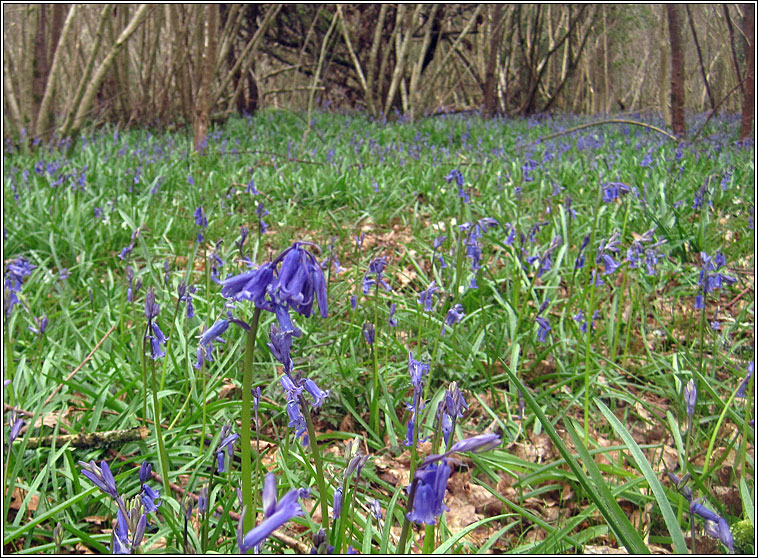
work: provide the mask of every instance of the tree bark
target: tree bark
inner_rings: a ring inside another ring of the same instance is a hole
[[[685,93],[684,88],[684,55],[681,34],[681,21],[679,11],[680,7],[675,4],[666,4],[671,52],[671,101],[672,131],[679,137],[684,137],[686,132],[684,110]]]
[[[41,138],[49,133],[52,123],[52,109],[51,104],[57,81],[63,62],[63,54],[64,46],[73,22],[78,7],[74,3],[71,7],[62,29],[56,49],[55,49],[49,74],[37,117],[35,129],[35,136]]]
[[[81,102],[78,107],[72,107],[72,113],[75,109],[76,114],[70,127],[62,131],[62,135],[67,135],[74,136],[79,132],[84,123],[85,118],[94,100],[97,91],[105,78],[106,74],[118,54],[132,35],[137,29],[144,19],[150,6],[142,3],[128,25],[120,35],[96,70],[93,78],[89,81]]]
[[[755,70],[754,64],[755,62],[754,54],[755,42],[755,5],[751,3],[747,3],[742,5],[743,13],[742,27],[743,37],[743,45],[746,63],[745,80],[743,92],[742,112],[740,137],[743,142],[752,133],[754,117],[754,106],[755,96],[754,92]]]
[[[204,40],[203,59],[201,79],[201,83],[195,105],[195,113],[193,123],[193,145],[195,151],[202,151],[210,124],[211,86],[215,71],[217,30],[219,17],[219,4],[209,4],[205,7],[206,17],[203,23],[200,19],[197,24],[204,24],[206,31],[200,35]]]
[[[496,66],[502,23],[502,4],[495,4],[492,8],[492,21],[491,34],[489,44],[489,55],[487,61],[484,88],[484,118],[492,118],[497,112],[498,106],[496,91],[497,81],[496,71]]]

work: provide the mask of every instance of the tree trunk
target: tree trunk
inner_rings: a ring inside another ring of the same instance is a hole
[[[684,85],[684,53],[682,48],[681,31],[680,7],[675,4],[666,4],[668,20],[670,45],[671,49],[671,103],[672,129],[675,135],[683,138],[686,132],[684,113],[684,102],[685,98]]]
[[[202,150],[210,124],[211,89],[213,77],[215,72],[217,27],[219,18],[219,4],[208,4],[206,7],[205,32],[200,35],[204,38],[205,44],[202,69],[201,82],[195,106],[195,114],[193,124],[193,145],[195,151]],[[202,23],[199,19],[198,24]]]
[[[754,92],[755,70],[754,63],[755,31],[754,27],[755,21],[755,5],[751,3],[747,3],[742,5],[743,13],[742,27],[743,35],[743,44],[746,66],[740,135],[741,140],[744,141],[752,132],[754,117],[754,104],[755,96]]]
[[[484,92],[484,116],[489,119],[496,114],[498,106],[497,91],[496,92],[497,79],[496,72],[497,52],[499,48],[499,43],[502,20],[502,4],[495,4],[492,8],[492,28],[489,46],[489,55],[486,68]]]
[[[95,97],[95,95],[116,57],[132,35],[143,21],[148,12],[150,5],[141,4],[126,29],[124,29],[103,60],[100,64],[89,82],[82,98],[81,104],[77,107],[72,107],[72,112],[75,111],[76,115],[70,128],[62,131],[62,135],[68,135],[75,136],[84,124],[84,120],[87,115]]]

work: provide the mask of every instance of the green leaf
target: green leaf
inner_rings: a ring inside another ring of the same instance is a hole
[[[545,415],[531,392],[506,366],[505,371],[513,383],[521,392],[527,404],[540,422],[555,446],[566,461],[589,496],[595,503],[603,516],[620,541],[631,554],[649,554],[650,552],[639,534],[619,506],[593,460],[589,452],[569,421],[563,422],[578,452],[580,458],[593,479],[591,481],[563,442],[551,422]]]
[[[679,554],[687,554],[688,550],[677,518],[671,507],[663,487],[642,451],[632,436],[609,408],[596,398],[595,403],[619,436],[623,439],[652,490],[658,504],[671,537],[675,552]]]

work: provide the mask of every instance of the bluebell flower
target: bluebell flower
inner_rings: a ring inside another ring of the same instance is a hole
[[[15,440],[18,436],[22,428],[25,423],[25,421],[19,417],[17,417],[15,411],[12,411],[9,417],[9,424],[11,424],[8,441],[9,445],[12,445]]]
[[[225,457],[228,455],[230,462],[232,458],[234,449],[234,443],[239,437],[239,433],[231,433],[231,425],[227,424],[222,427],[221,436],[221,440],[216,450],[217,468],[218,473],[222,473],[226,472],[226,461]]]
[[[448,184],[455,180],[457,186],[462,187],[464,184],[464,179],[462,173],[457,169],[452,169],[449,173],[445,178]]]
[[[469,451],[475,453],[482,453],[484,452],[500,446],[501,442],[500,435],[493,433],[488,434],[482,434],[461,440],[452,446],[449,451],[450,453],[457,452],[464,452]]]
[[[300,331],[292,325],[288,310],[292,309],[306,318],[311,316],[313,303],[317,302],[322,318],[328,315],[328,307],[326,285],[324,273],[314,255],[304,248],[307,243],[295,242],[292,246],[285,250],[272,262],[263,263],[260,267],[226,279],[222,281],[222,295],[227,298],[253,301],[257,307],[275,313],[282,332],[290,332],[299,337]],[[280,270],[276,268],[281,264]]]
[[[538,315],[535,319],[538,325],[538,341],[545,343],[547,339],[547,334],[551,331],[551,327],[547,319]]]
[[[272,472],[265,477],[263,493],[263,501],[264,520],[256,527],[243,535],[243,528],[244,516],[247,510],[242,511],[237,530],[237,540],[240,553],[245,554],[251,549],[260,546],[274,531],[282,526],[294,517],[304,515],[298,501],[301,492],[297,489],[292,489],[277,502],[276,497],[276,479]]]
[[[151,513],[156,511],[161,504],[159,491],[152,488],[148,485],[144,484],[141,494],[141,500],[144,507],[145,513]]]
[[[368,270],[364,276],[362,283],[363,293],[368,294],[372,286],[379,284],[387,291],[392,291],[391,287],[386,282],[383,277],[384,270],[387,264],[387,259],[383,256],[372,259],[370,262]]]
[[[313,397],[314,401],[312,405],[314,407],[320,407],[325,399],[329,394],[329,390],[321,390],[317,384],[313,380],[309,379],[304,379],[304,386],[307,392]]]
[[[426,312],[431,312],[433,309],[433,294],[439,290],[439,287],[436,286],[436,282],[433,280],[425,291],[422,291],[419,296],[419,304],[421,304]]]
[[[131,547],[126,519],[120,509],[117,511],[117,520],[115,528],[113,530],[111,548],[111,553],[118,555],[124,555],[131,554]]]
[[[236,243],[239,251],[242,252],[245,243],[249,234],[249,230],[246,226],[242,225],[240,228],[240,239]]]
[[[576,258],[574,268],[576,271],[584,267],[585,261],[584,250],[588,244],[590,240],[590,233],[584,237],[582,244],[580,245],[579,252]]]
[[[369,346],[373,346],[375,338],[375,329],[372,323],[367,322],[363,324],[362,330],[364,337]]]
[[[366,236],[364,232],[359,236],[355,236],[355,240],[358,250],[362,250],[361,249]]]
[[[726,259],[719,251],[713,257],[709,257],[706,252],[701,252],[702,267],[700,272],[698,284],[701,288],[701,292],[697,295],[695,309],[703,309],[705,295],[709,293],[722,288],[727,285],[733,284],[737,282],[737,278],[720,273],[717,271],[726,265]]]
[[[141,485],[144,485],[150,478],[152,470],[152,464],[146,461],[141,464],[139,471],[139,477]]]
[[[396,318],[394,317],[396,312],[396,303],[392,303],[390,306],[388,322],[389,327],[396,327],[398,326],[398,322]]]
[[[357,297],[354,295],[353,294],[350,298],[351,309],[354,310],[356,309],[357,305]]]
[[[259,192],[255,186],[255,183],[253,178],[251,177],[250,181],[247,183],[246,188],[246,193],[249,193],[253,195],[257,195],[260,193]]]
[[[187,287],[186,283],[182,280],[177,288],[178,300],[186,303],[186,311],[187,319],[192,319],[195,315],[192,296],[197,290],[193,284]]]
[[[745,398],[745,392],[748,384],[753,375],[754,367],[754,362],[750,361],[747,366],[747,373],[745,377],[740,384],[737,392],[736,397],[741,398]]]
[[[277,324],[271,324],[269,332],[270,343],[267,344],[273,355],[284,367],[285,372],[288,374],[293,370],[293,362],[290,354],[292,343],[292,332],[283,332]]]
[[[341,487],[337,487],[334,491],[333,504],[333,518],[335,522],[340,516],[341,514],[342,501],[343,491]]]
[[[269,227],[267,223],[264,221],[263,217],[269,215],[268,210],[263,206],[262,202],[258,202],[256,209],[256,213],[259,219],[259,233],[262,235],[266,233]]]
[[[423,469],[417,470],[412,484],[408,488],[408,492],[412,491],[413,484],[416,483],[412,509],[407,515],[407,520],[420,524],[432,525],[436,524],[436,520],[444,511],[449,509],[444,503],[444,499],[447,482],[451,472],[446,460],[444,459]]]
[[[28,326],[28,329],[34,333],[40,335],[40,336],[44,334],[48,325],[49,320],[46,314],[38,318],[34,318],[35,326]]]
[[[166,338],[155,320],[160,311],[160,307],[155,300],[155,291],[151,288],[147,291],[145,307],[145,314],[148,320],[147,328],[144,339],[150,342],[150,355],[153,361],[166,355],[163,347],[166,343]]]
[[[408,365],[411,382],[413,389],[413,403],[408,407],[412,411],[407,428],[406,437],[404,443],[405,446],[413,446],[416,439],[416,426],[418,422],[418,411],[423,408],[423,402],[421,398],[423,392],[424,376],[429,373],[430,365],[422,363],[413,358],[413,353],[409,351]]]
[[[372,514],[377,520],[382,520],[382,513],[381,506],[380,502],[376,499],[370,499],[369,503]]]
[[[208,507],[208,488],[206,485],[200,492],[198,498],[198,513],[203,514],[207,513]]]
[[[686,385],[684,389],[684,398],[686,407],[686,411],[690,421],[692,420],[694,413],[697,400],[697,390],[694,382],[691,378]]]
[[[79,461],[78,463],[82,470],[82,474],[86,477],[105,494],[116,500],[120,499],[119,493],[115,483],[115,479],[113,476],[107,463],[103,460],[98,468],[94,461],[87,462]]]
[[[719,515],[703,505],[699,503],[700,497],[690,503],[689,509],[690,513],[699,516],[704,519],[710,521],[719,522]]]
[[[442,330],[441,335],[445,334],[446,326],[451,326],[461,322],[465,315],[465,313],[462,304],[456,304],[450,308],[445,318]]]
[[[602,198],[604,202],[609,203],[627,194],[631,191],[630,187],[620,182],[611,182],[603,185],[603,191]]]

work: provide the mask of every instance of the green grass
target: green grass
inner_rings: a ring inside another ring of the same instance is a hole
[[[220,428],[239,419],[245,334],[232,324],[204,369],[194,368],[199,335],[227,312],[220,286],[209,277],[214,248],[222,260],[220,278],[247,270],[243,256],[260,265],[300,239],[320,246],[320,262],[333,251],[343,269],[327,268],[329,317],[292,317],[304,334],[293,342],[294,369],[331,393],[314,417],[329,503],[345,469],[344,442],[358,435],[371,457],[352,496],[351,513],[331,537],[365,552],[395,551],[408,495],[396,475],[410,466],[405,437],[412,391],[407,368],[408,351],[430,366],[420,438],[434,434],[436,405],[452,380],[462,388],[470,409],[457,421],[455,439],[496,430],[504,440],[501,449],[466,460],[470,469],[453,471],[493,493],[485,510],[461,524],[459,505],[437,522],[437,552],[561,552],[591,544],[645,551],[646,541],[678,551],[691,531],[687,503],[665,474],[673,466],[690,473],[693,494],[732,524],[752,517],[752,511],[725,504],[727,492],[738,502],[755,502],[751,383],[745,400],[733,396],[754,354],[754,149],[735,146],[737,122],[732,116],[712,120],[700,143],[680,147],[648,129],[604,125],[539,143],[535,140],[582,122],[577,117],[483,120],[476,116],[433,117],[414,123],[381,123],[359,115],[316,114],[305,150],[297,152],[305,122],[292,113],[268,111],[213,128],[203,155],[191,152],[191,137],[163,131],[99,129],[80,139],[69,153],[54,146],[4,154],[4,264],[22,255],[35,266],[4,326],[5,403],[18,408],[27,424],[4,458],[4,549],[8,552],[56,552],[53,529],[62,523],[62,551],[109,549],[116,506],[81,475],[77,461],[107,460],[126,499],[140,492],[136,468],[147,459],[160,474],[152,395],[143,388],[142,346],[145,289],[154,287],[162,311],[157,320],[171,342],[168,355],[154,363],[170,482],[197,496],[214,471]],[[291,435],[277,363],[265,345],[273,314],[263,311],[253,360],[253,386],[262,388],[259,437],[265,448],[261,467],[276,473],[280,489],[311,487],[305,515],[267,540],[265,551],[308,550],[321,519],[312,458]],[[208,517],[209,549],[235,553],[240,460],[213,480],[213,500],[228,512]],[[161,489],[163,502],[144,538],[142,552],[183,552],[182,493]],[[736,283],[706,294],[704,314],[695,308],[702,253],[722,253]],[[61,435],[129,429],[147,425],[147,437],[134,443],[80,447],[57,440]],[[625,261],[633,240],[654,226],[660,257],[653,275]],[[461,224],[486,217],[500,222],[480,237],[481,269],[473,273]],[[392,288],[363,294],[361,284],[370,260],[386,255],[385,279]],[[620,269],[607,276],[595,262],[598,247],[618,232]],[[183,278],[195,287],[195,318],[188,319],[182,304],[173,323],[177,286]],[[375,361],[361,330],[374,322],[379,390],[373,404],[380,427],[370,414]],[[698,385],[698,401],[690,434],[682,390],[691,377]],[[601,184],[624,182],[633,192],[609,203],[601,200]],[[418,298],[433,279],[439,287],[432,312],[423,311]],[[464,306],[465,318],[442,333],[446,313],[455,303]],[[462,173],[471,203],[462,203],[456,183],[445,179],[454,168]],[[199,244],[193,211],[202,205],[209,224]],[[143,286],[127,302],[126,263]],[[551,329],[542,342],[535,319],[542,304]],[[244,301],[235,305],[234,317],[250,322],[254,309]],[[586,320],[598,310],[593,329],[583,332],[574,316],[581,310]],[[369,498],[378,498],[385,516],[378,524],[369,511]],[[258,234],[257,203],[265,205],[268,232]],[[42,337],[27,329],[45,314],[50,324]],[[589,235],[584,268],[573,268],[583,240]],[[28,450],[28,439],[52,435],[52,444]],[[128,262],[117,257],[139,227]],[[251,230],[242,252],[236,245],[242,225]],[[592,287],[590,272],[597,267],[605,284]],[[409,539],[421,548],[424,530],[413,530]],[[547,434],[553,449],[534,457]],[[389,327],[390,305],[396,304],[397,327]],[[703,185],[708,189],[701,207],[692,208]],[[448,485],[447,502],[464,498]],[[548,270],[545,253],[558,235]],[[695,520],[698,541],[703,541],[703,521]],[[189,544],[198,550],[200,535],[192,534]],[[245,192],[251,178],[260,194]],[[435,237],[447,237],[435,252]]]

